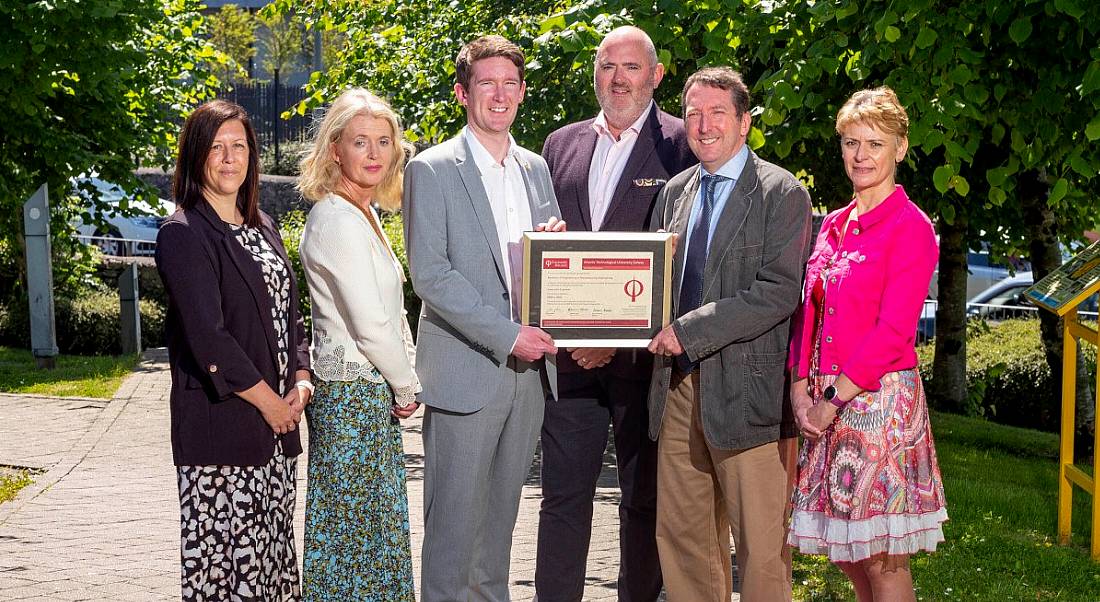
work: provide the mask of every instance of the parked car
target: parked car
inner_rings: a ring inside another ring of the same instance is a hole
[[[967,319],[978,318],[994,321],[1023,317],[1038,311],[1038,307],[1025,300],[1023,292],[1034,283],[1032,272],[1026,271],[1004,279],[978,293],[967,302]],[[918,325],[917,333],[918,341],[923,341],[935,336],[935,316],[937,301],[929,299],[925,303]],[[1099,303],[1098,295],[1094,295],[1083,302],[1078,315],[1096,320]]]
[[[164,199],[158,199],[158,203],[154,206],[140,199],[129,197],[119,186],[94,177],[79,177],[72,180],[74,193],[84,199],[89,214],[102,216],[103,224],[97,224],[94,219],[89,223],[81,219],[76,225],[77,237],[87,243],[97,245],[106,255],[125,256],[150,256],[154,254],[157,231],[167,216],[175,211],[175,203]],[[89,185],[99,192],[99,199],[108,205],[105,212],[93,202],[90,194],[86,189]],[[128,211],[137,211],[136,215],[126,216],[120,214],[120,204],[126,198]]]
[[[982,249],[978,251],[967,251],[967,275],[966,298],[970,299],[997,283],[1009,277],[1013,273],[1019,273],[1030,270],[1030,264],[1025,260],[1014,257],[1009,257],[1001,261],[994,260],[989,251],[988,245],[983,243]],[[938,299],[938,264],[930,284],[928,298],[933,300]]]

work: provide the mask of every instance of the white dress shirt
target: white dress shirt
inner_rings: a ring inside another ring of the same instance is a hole
[[[309,287],[312,305],[313,344],[311,349],[313,371],[323,381],[351,381],[363,379],[373,382],[387,381],[393,389],[398,403],[415,401],[415,394],[422,389],[414,369],[415,352],[403,305],[404,272],[383,232],[376,213],[370,208],[370,218],[359,208],[340,196],[331,193],[314,205],[308,216],[299,249],[301,261]],[[380,227],[377,233],[370,220]]]
[[[651,101],[650,105],[631,126],[621,132],[618,141],[614,138],[608,126],[606,117],[602,109],[591,126],[598,136],[590,167],[588,182],[589,203],[592,231],[598,231],[603,221],[628,160],[634,147],[641,129],[656,105]]]
[[[497,232],[511,303],[513,321],[518,321],[522,271],[522,234],[533,229],[531,211],[526,188],[515,150],[518,146],[509,134],[509,147],[502,164],[498,163],[469,129],[465,127],[464,134],[470,147],[473,159],[481,174],[481,179],[488,197]]]

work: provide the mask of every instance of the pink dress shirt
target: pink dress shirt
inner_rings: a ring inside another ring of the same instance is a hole
[[[788,363],[800,378],[807,378],[815,343],[814,337],[819,311],[812,298],[813,289],[819,278],[826,277],[821,332],[821,347],[818,365],[821,374],[843,374],[867,392],[880,390],[880,377],[891,372],[914,368],[917,364],[915,349],[916,327],[938,257],[938,243],[930,219],[909,199],[901,185],[872,211],[848,221],[856,201],[826,216],[807,265],[802,304],[795,315]],[[841,244],[841,229],[848,225]]]

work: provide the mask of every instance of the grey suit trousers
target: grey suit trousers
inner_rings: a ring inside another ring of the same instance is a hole
[[[515,397],[508,399],[490,399],[482,409],[471,413],[461,413],[426,407],[423,435],[425,458],[424,495],[425,519],[425,536],[422,553],[422,602],[504,602],[509,600],[509,570],[512,538],[522,488],[529,472],[544,413],[545,394],[543,372],[537,366],[509,357],[509,367],[514,368],[516,380]],[[463,383],[475,387],[478,383]]]

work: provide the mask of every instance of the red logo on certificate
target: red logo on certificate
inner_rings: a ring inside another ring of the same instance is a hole
[[[631,303],[636,302],[637,297],[641,295],[644,290],[644,286],[642,282],[637,279],[631,279],[624,284],[624,293],[631,298]]]
[[[570,269],[570,258],[547,258],[543,257],[543,269]]]

